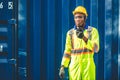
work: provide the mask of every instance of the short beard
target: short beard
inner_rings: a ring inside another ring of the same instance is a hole
[[[76,27],[83,27],[84,29],[85,23],[81,24],[83,25],[79,25]]]
[[[83,27],[83,25],[79,26],[77,27]]]

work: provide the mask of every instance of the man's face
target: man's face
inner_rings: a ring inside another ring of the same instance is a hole
[[[81,13],[76,13],[74,16],[74,20],[77,27],[84,27],[85,23],[85,15]]]

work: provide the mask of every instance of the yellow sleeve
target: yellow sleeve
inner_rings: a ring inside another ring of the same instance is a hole
[[[71,41],[71,35],[70,37],[69,32],[68,30],[66,37],[66,41],[65,48],[62,60],[61,65],[65,66],[63,67],[68,67],[69,65],[69,64],[71,57],[71,48],[72,50]]]
[[[97,29],[95,28],[93,28],[91,36],[91,39],[88,39],[87,45],[92,47],[95,53],[96,52],[97,53],[98,52],[100,48],[99,43],[99,34]]]

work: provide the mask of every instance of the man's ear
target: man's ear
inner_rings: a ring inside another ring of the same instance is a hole
[[[85,22],[87,19],[87,17],[85,15],[84,18]]]

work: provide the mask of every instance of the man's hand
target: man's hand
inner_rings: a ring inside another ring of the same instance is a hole
[[[84,35],[83,37],[83,41],[84,40],[86,44],[88,40],[88,37],[87,39]]]
[[[83,38],[84,36],[83,32],[83,28],[82,27],[78,27],[76,30],[76,34],[78,38]]]
[[[62,80],[65,76],[65,71],[63,65],[60,69],[59,74],[59,75]]]

